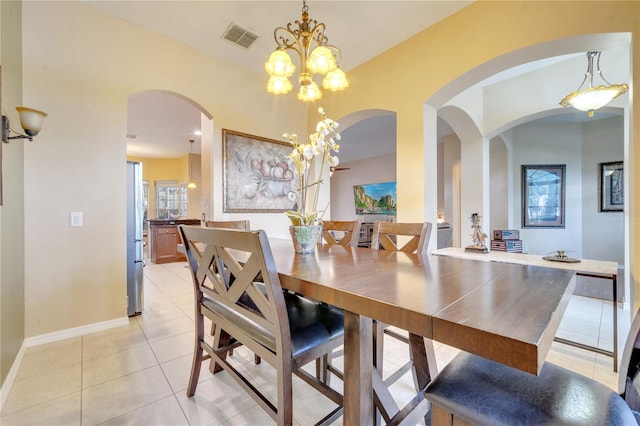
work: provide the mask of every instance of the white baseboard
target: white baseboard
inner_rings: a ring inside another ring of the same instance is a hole
[[[129,317],[123,317],[116,319],[87,325],[68,329],[55,332],[32,337],[25,339],[26,347],[38,346],[42,344],[54,342],[70,338],[105,330],[116,327],[129,325]]]
[[[111,320],[87,325],[32,337],[28,338],[24,340],[4,382],[0,388],[0,409],[1,411],[14,383],[25,353],[26,348],[54,342],[66,339],[122,326],[129,325],[129,317],[123,317]]]

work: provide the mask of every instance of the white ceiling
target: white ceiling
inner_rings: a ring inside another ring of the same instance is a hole
[[[162,1],[102,1],[80,0],[100,11],[163,35],[262,75],[266,78],[264,63],[275,47],[273,32],[275,28],[300,19],[302,1],[250,1],[184,0]],[[425,1],[421,0],[404,1],[394,0],[366,1],[309,0],[308,4],[310,18],[325,23],[329,42],[339,47],[343,55],[341,66],[347,72],[352,69],[472,3],[472,1],[442,0]],[[190,152],[200,152],[200,138],[192,132],[200,127],[200,111],[187,100],[170,94],[154,92],[134,95],[128,101],[127,150],[129,155],[157,158],[179,158]],[[363,121],[341,132],[348,137],[350,144],[343,146],[340,155],[341,162],[395,152],[396,125],[395,116],[391,115]],[[247,50],[221,38],[231,22],[241,26],[260,36]],[[522,65],[489,78],[480,84],[486,85],[549,65],[567,57],[559,57]],[[439,137],[453,132],[444,120],[438,119]],[[561,120],[584,120],[585,114],[562,114]],[[191,147],[190,138],[196,142]]]
[[[220,58],[266,76],[263,65],[275,47],[273,32],[275,28],[301,19],[302,1],[216,1],[210,0],[190,1],[186,0],[166,1],[99,1],[81,0],[96,9]],[[472,1],[447,0],[425,1],[370,1],[358,0],[354,1],[310,0],[308,4],[310,18],[326,24],[326,32],[330,43],[340,48],[343,56],[341,67],[347,72],[470,4]],[[192,133],[194,123],[200,123],[200,112],[185,100],[160,93],[134,97],[129,102],[127,134],[136,138],[128,138],[128,155],[177,158],[189,152],[189,139],[194,137]],[[221,38],[231,22],[241,26],[260,36],[247,50]],[[194,151],[199,151],[199,137],[195,136]]]

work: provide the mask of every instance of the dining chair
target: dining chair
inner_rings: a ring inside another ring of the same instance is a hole
[[[361,220],[352,221],[323,221],[323,237],[327,244],[338,244],[344,246],[358,247],[360,235]],[[335,231],[343,233],[342,238],[336,239]]]
[[[427,254],[432,225],[430,222],[418,223],[404,223],[375,221],[372,236],[371,248],[405,252],[410,253]],[[411,237],[408,241],[404,242],[398,248],[398,236],[405,237]]]
[[[427,254],[430,235],[432,228],[432,223],[428,222],[420,223],[405,223],[374,221],[371,248],[410,253]],[[410,345],[410,336],[389,329],[388,325],[375,320],[373,333],[374,339],[373,345],[374,349],[374,364],[382,375],[383,364],[384,338],[385,334]],[[396,370],[384,380],[384,384],[388,386],[395,382],[413,367],[413,357],[410,349],[409,359],[403,366]],[[414,383],[418,391],[417,379],[413,370]],[[400,241],[403,237],[408,241]]]
[[[211,228],[239,229],[244,230],[250,230],[250,220],[232,220],[230,221],[205,221],[205,226]]]
[[[202,362],[209,359],[218,365],[274,419],[278,425],[291,425],[293,420],[292,378],[293,373],[327,397],[338,406],[318,423],[327,425],[342,414],[342,395],[301,368],[343,344],[344,328],[344,316],[341,310],[306,298],[282,289],[272,252],[265,232],[180,225],[179,229],[190,268],[195,292],[195,341],[192,367],[186,394],[190,397],[195,394]],[[227,357],[229,350],[240,345],[245,346],[274,368],[277,386],[276,395],[267,395],[254,384],[254,379],[246,376],[239,362]],[[204,317],[215,325],[212,344],[205,341]],[[262,277],[258,283],[255,277]]]
[[[426,397],[432,404],[432,424],[541,425],[561,424],[566,425],[640,425],[640,314],[640,310],[633,319],[621,359],[618,381],[618,393],[592,379],[548,362],[544,363],[539,375],[530,374],[484,358],[461,351],[426,387]]]
[[[232,220],[214,221],[208,220],[210,221],[205,221],[205,226],[211,228],[237,229],[244,230],[250,230],[250,220]],[[255,364],[260,364],[261,361],[258,355],[254,354],[254,360]],[[213,362],[210,368],[213,373],[219,371],[219,366],[217,369]],[[231,349],[228,354],[231,356],[233,355],[233,349]],[[214,330],[212,330],[210,335],[214,335]],[[213,323],[211,327],[214,327]]]

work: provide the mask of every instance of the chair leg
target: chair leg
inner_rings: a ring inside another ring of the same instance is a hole
[[[192,397],[195,393],[201,369],[203,358],[203,351],[202,344],[204,337],[204,325],[203,316],[198,312],[196,312],[196,317],[195,321],[196,325],[193,356],[191,372],[186,393],[188,397]]]
[[[373,328],[372,332],[373,340],[373,365],[382,378],[383,362],[384,338],[384,326],[385,325],[376,320],[372,320]],[[381,413],[374,403],[373,412],[373,418],[375,426],[382,424],[382,418]]]
[[[231,337],[228,333],[221,329],[217,328],[217,329],[212,326],[212,329],[216,329],[215,330],[213,341],[213,349],[218,349],[229,345]],[[211,357],[209,365],[209,369],[212,374],[215,374],[223,370],[221,366],[215,363],[215,360]],[[226,357],[229,352],[227,352],[222,355],[222,359],[226,359]]]
[[[256,365],[262,364],[261,363],[261,359],[258,355],[254,354],[254,361]],[[221,367],[217,366],[215,366],[212,371],[210,367],[210,369],[214,374],[220,371],[221,371]],[[211,328],[211,335],[215,337],[215,325],[216,324],[212,323]],[[230,356],[233,356],[233,353],[234,349],[232,348],[226,353]]]
[[[384,324],[374,319],[373,324],[373,364],[375,368],[379,371],[382,377],[383,363],[384,339]]]
[[[316,379],[328,386],[330,385],[331,373],[330,369],[332,358],[332,353],[328,353],[316,359]]]

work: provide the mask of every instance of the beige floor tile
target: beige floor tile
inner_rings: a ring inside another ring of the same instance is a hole
[[[86,360],[83,363],[83,389],[115,379],[159,364],[151,348],[146,344],[140,344],[124,350],[107,355]]]
[[[170,320],[154,322],[147,321],[142,324],[143,332],[149,342],[161,340],[194,330],[194,322],[184,315]]]
[[[173,303],[170,298],[167,298],[167,304],[165,305],[145,307],[143,313],[139,316],[135,317],[137,322],[143,327],[146,325],[161,322],[170,321],[177,318],[182,318],[186,315],[182,310]]]
[[[49,348],[44,350],[33,351],[26,353],[22,361],[17,377],[18,380],[46,372],[56,370],[60,368],[80,363],[82,358],[82,346],[81,339],[73,339],[73,341],[63,345],[42,345]]]
[[[172,395],[167,397],[106,421],[100,424],[100,426],[133,426],[142,425],[165,426],[180,426],[189,424],[182,410],[175,397]]]
[[[159,283],[161,284],[156,283],[160,289],[167,297],[172,298],[182,296],[192,296],[193,292],[191,286],[184,285],[184,283],[176,283],[175,280],[173,282]]]
[[[76,337],[70,338],[54,342],[47,343],[35,346],[27,347],[25,351],[25,355],[43,351],[49,351],[49,350],[81,342],[82,340],[82,336],[78,336]]]
[[[188,354],[160,365],[174,393],[184,393],[188,385],[192,364],[192,355]],[[209,361],[205,361],[202,365],[200,374],[198,380],[198,384],[206,380],[214,379],[213,375],[209,372],[208,367]]]
[[[297,386],[294,390],[293,416],[295,421],[302,425],[310,425],[314,424],[337,408],[337,405],[317,391],[306,384],[303,386]]]
[[[87,360],[92,358],[99,357],[125,350],[135,346],[148,343],[145,336],[137,324],[135,326],[116,333],[100,335],[88,335],[83,338],[83,360]]]
[[[2,414],[6,415],[53,400],[74,393],[79,392],[81,388],[81,363],[73,364],[56,370],[47,372],[20,380],[15,381],[3,409]]]
[[[219,425],[230,426],[251,426],[258,425],[262,426],[267,425],[275,425],[275,423],[269,415],[263,410],[257,406],[251,408],[240,413],[221,423]],[[294,425],[300,426],[304,425],[296,421],[294,416]],[[342,422],[336,424],[342,424]]]
[[[97,424],[137,409],[171,395],[171,390],[159,366],[150,368],[83,390],[82,395],[82,423],[88,425]]]
[[[81,426],[80,411],[81,402],[80,397],[80,391],[19,411],[14,414],[0,418],[0,423],[4,426],[35,426],[50,425]]]
[[[182,392],[175,394],[179,402],[186,414],[191,425],[218,425],[250,409],[257,413],[262,410],[251,397],[246,394],[225,372],[217,375],[215,379],[205,381],[199,384],[196,393],[193,397],[189,398]]]
[[[193,353],[194,339],[195,339],[193,330],[173,336],[166,339],[153,341],[150,345],[159,362],[162,363],[179,358],[185,355],[190,355]]]
[[[546,359],[548,361],[588,377],[593,377],[595,366],[595,360],[596,354],[592,352],[581,349],[575,348],[565,345],[554,343]]]

